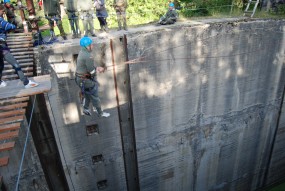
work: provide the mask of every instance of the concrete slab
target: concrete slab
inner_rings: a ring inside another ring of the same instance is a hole
[[[40,94],[46,92],[48,92],[51,88],[50,75],[42,75],[44,76],[40,76],[29,78],[29,79],[39,83],[39,86],[34,88],[25,89],[22,82],[20,80],[16,80],[6,81],[7,85],[6,87],[2,88],[1,87],[0,95],[0,99],[3,99],[11,97],[20,97],[33,95]]]

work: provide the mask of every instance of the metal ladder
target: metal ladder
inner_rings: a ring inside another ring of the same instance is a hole
[[[254,17],[253,16],[255,13],[257,7],[259,3],[259,0],[249,0],[249,1],[244,12],[244,16],[248,16],[246,15],[251,14],[250,17]],[[253,10],[249,10],[251,4],[255,4],[254,3],[256,4],[254,5]]]

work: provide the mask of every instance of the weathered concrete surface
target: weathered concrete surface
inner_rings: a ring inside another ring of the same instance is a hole
[[[149,191],[182,190],[254,190],[262,186],[262,181],[267,164],[273,137],[273,133],[277,126],[278,113],[284,84],[284,37],[285,21],[256,21],[252,22],[217,22],[210,24],[203,24],[193,27],[181,26],[175,26],[146,34],[128,36],[128,47],[130,60],[142,57],[145,62],[131,65],[131,85],[133,102],[137,153],[140,183],[141,190]],[[276,177],[272,172],[271,177],[279,180],[284,174],[284,151],[281,156],[276,158],[283,170]],[[279,140],[284,139],[279,130]],[[284,143],[279,142],[280,146],[284,150]]]
[[[47,100],[49,108],[49,112],[54,132],[66,177],[70,190],[85,191],[90,190],[98,190],[98,182],[106,180],[107,184],[106,190],[126,190],[125,174],[119,122],[118,119],[117,108],[113,78],[113,69],[108,67],[111,63],[111,54],[106,55],[102,54],[103,58],[102,64],[108,65],[107,70],[104,74],[97,75],[100,83],[99,93],[101,98],[102,108],[111,113],[111,117],[107,119],[101,118],[99,119],[94,112],[92,117],[83,115],[79,97],[79,89],[74,80],[76,61],[76,56],[80,49],[78,41],[73,44],[66,43],[55,47],[48,47],[44,49],[40,49],[38,57],[41,64],[41,69],[43,73],[50,73],[52,77],[52,89],[47,95]],[[99,134],[87,135],[86,126],[91,124],[98,124],[99,128]],[[95,47],[94,53],[97,63],[100,64],[100,53],[104,51],[103,44]],[[102,155],[102,161],[93,163],[92,157]],[[108,40],[105,46],[109,47]],[[98,45],[98,41],[94,39]]]
[[[278,128],[276,131],[276,137],[274,142],[272,156],[270,160],[270,165],[268,171],[268,178],[266,179],[266,183],[269,184],[278,183],[285,180],[284,174],[285,170],[284,162],[285,156],[285,100],[283,96],[283,106],[281,112]]]
[[[127,34],[129,56],[130,60],[141,58],[142,62],[130,63],[131,103],[127,96],[128,81],[121,76],[127,76],[122,60],[117,59],[123,56],[120,48],[114,50],[116,69],[112,68],[112,56],[108,37],[101,39],[95,38],[97,44],[106,43],[104,63],[108,66],[105,74],[99,75],[100,91],[103,107],[112,114],[109,119],[99,119],[95,116],[91,117],[83,116],[78,97],[79,90],[74,81],[75,58],[79,51],[78,44],[64,44],[57,47],[41,50],[39,55],[42,73],[52,73],[52,90],[48,95],[48,103],[54,131],[70,190],[98,190],[97,181],[107,180],[106,190],[127,190],[130,181],[136,182],[127,177],[131,168],[137,168],[140,191],[199,190],[253,190],[270,184],[283,178],[284,171],[275,174],[274,167],[284,166],[284,153],[280,156],[277,148],[284,146],[284,134],[278,124],[278,117],[284,84],[284,31],[285,21],[265,20],[253,20],[245,22],[234,19],[183,22],[167,27],[148,27],[133,29]],[[119,116],[123,111],[134,114],[129,120],[133,122],[135,135],[131,134],[131,130],[124,132],[126,128],[131,128],[126,121],[120,121]],[[99,124],[99,134],[87,136],[85,126],[95,121]],[[268,165],[269,158],[274,138],[274,132],[278,127],[278,137],[272,157],[272,165]],[[100,154],[104,157],[102,162],[93,164],[91,157]],[[122,39],[122,33],[110,37],[118,44]],[[100,63],[98,53],[102,53],[100,46],[96,46],[97,63]],[[118,76],[117,91],[115,87],[114,76]],[[127,155],[133,147],[133,159]],[[264,177],[268,168],[271,178]],[[131,146],[132,139],[135,136],[135,146]],[[285,118],[283,111],[281,122]],[[137,160],[137,167],[132,164]]]

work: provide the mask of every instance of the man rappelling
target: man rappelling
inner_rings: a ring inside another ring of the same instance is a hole
[[[94,47],[92,43],[92,39],[86,36],[85,37],[81,38],[80,43],[81,49],[78,56],[77,60],[76,71],[76,76],[75,81],[78,86],[79,86],[84,97],[83,106],[83,114],[91,116],[91,113],[89,109],[90,102],[90,100],[94,108],[94,111],[101,117],[109,117],[110,115],[109,113],[102,111],[101,106],[100,97],[99,99],[98,91],[99,85],[97,79],[97,71],[98,73],[102,73],[106,70],[102,67],[94,65],[94,59],[91,53]]]

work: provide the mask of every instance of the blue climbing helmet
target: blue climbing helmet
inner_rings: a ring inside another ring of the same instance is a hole
[[[169,3],[169,7],[174,7],[174,3],[170,2],[172,3]]]
[[[6,3],[10,3],[10,0],[4,0],[4,5]]]
[[[86,47],[92,44],[92,39],[86,36],[82,37],[84,38],[81,38],[80,42],[80,46],[85,47]]]

